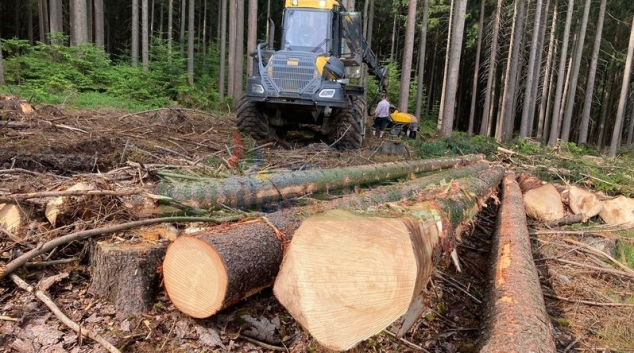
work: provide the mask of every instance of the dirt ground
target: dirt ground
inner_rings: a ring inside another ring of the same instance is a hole
[[[305,134],[293,134],[285,141],[272,141],[254,153],[252,141],[245,141],[246,155],[238,169],[228,169],[232,154],[235,119],[232,114],[212,114],[182,109],[164,109],[137,114],[126,114],[114,111],[78,111],[43,105],[30,115],[4,111],[0,123],[0,196],[8,194],[62,190],[81,181],[92,183],[105,190],[151,189],[170,171],[195,177],[224,176],[238,173],[264,159],[260,168],[278,171],[371,164],[410,158],[409,152],[398,143],[397,154],[386,154],[381,141],[370,139],[363,151],[339,152]],[[129,233],[122,232],[65,245],[36,260],[45,261],[74,258],[73,262],[37,268],[29,267],[16,272],[28,283],[34,285],[48,277],[63,274],[68,276],[51,285],[47,293],[63,312],[82,327],[99,333],[124,352],[262,352],[279,351],[302,352],[327,352],[302,329],[277,301],[269,288],[207,319],[193,319],[179,312],[170,302],[162,288],[151,311],[136,316],[124,317],[116,312],[113,305],[90,293],[89,251],[92,241],[128,239]],[[595,260],[567,245],[562,234],[535,234],[533,240],[537,262],[559,352],[634,351],[634,323],[632,306],[607,306],[582,304],[581,300],[603,303],[634,303],[633,279],[576,267],[557,261],[562,258],[597,265]],[[352,352],[475,352],[481,332],[491,238],[494,232],[497,207],[492,201],[457,248],[464,272],[458,274],[454,267],[438,269],[429,288],[426,311],[402,341],[385,332],[361,343]],[[0,284],[0,352],[104,352],[103,348],[90,339],[82,338],[59,321],[43,303],[5,277]],[[76,231],[138,219],[142,216],[122,206],[121,199],[115,196],[86,196],[53,225],[43,216],[46,200],[36,199],[19,203],[26,218],[18,233],[19,240],[0,233],[0,267],[42,242]],[[612,234],[601,238],[622,241],[630,241]]]

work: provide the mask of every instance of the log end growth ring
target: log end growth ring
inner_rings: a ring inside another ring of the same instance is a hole
[[[173,304],[182,312],[195,318],[205,318],[212,315],[222,308],[227,289],[228,279],[226,268],[224,263],[214,248],[202,240],[188,236],[184,236],[177,239],[168,249],[163,265],[164,279],[166,290]]]

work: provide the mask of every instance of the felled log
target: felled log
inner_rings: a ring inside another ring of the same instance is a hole
[[[504,178],[502,190],[503,197],[497,220],[497,228],[493,243],[491,267],[489,276],[491,285],[488,292],[488,300],[486,318],[487,328],[484,333],[480,352],[556,352],[548,317],[544,304],[543,295],[532,253],[521,192],[514,175],[510,174]]]
[[[429,188],[420,193],[417,199],[385,207],[360,211],[332,211],[309,218],[296,231],[285,256],[274,286],[274,295],[294,318],[322,345],[332,350],[347,350],[364,340],[382,331],[404,314],[402,327],[397,335],[402,336],[420,316],[424,308],[423,296],[434,266],[444,259],[447,263],[451,259],[459,267],[455,246],[465,225],[474,219],[479,210],[500,182],[504,171],[500,167],[479,173],[478,177],[470,177],[454,180],[447,184]]]
[[[132,315],[141,313],[149,310],[153,304],[158,286],[159,269],[168,245],[159,243],[115,244],[107,242],[97,242],[91,250],[91,277],[90,292],[113,303],[120,315]]]
[[[0,110],[10,110],[17,111],[24,114],[28,115],[33,113],[34,111],[31,105],[27,101],[21,100],[14,96],[4,95],[0,95]]]
[[[291,237],[302,221],[312,215],[334,209],[356,209],[417,197],[421,191],[444,180],[450,180],[474,175],[478,172],[489,168],[484,164],[477,164],[469,167],[445,171],[401,184],[378,188],[359,194],[348,195],[340,199],[312,206],[280,210],[271,214],[265,218],[235,224],[216,231],[180,237],[169,246],[163,264],[164,284],[170,299],[179,310],[188,315],[198,318],[205,318],[268,286],[272,285],[281,263],[285,241]]]
[[[254,206],[260,207],[267,203],[297,197],[316,192],[329,191],[345,188],[352,188],[356,185],[374,183],[406,177],[410,175],[427,171],[457,167],[482,160],[483,155],[473,155],[455,158],[420,160],[341,168],[311,170],[252,177],[244,176],[238,176],[206,182],[184,183],[180,184],[164,183],[159,183],[157,193],[171,198],[192,207],[201,208],[213,208],[224,205],[236,208],[248,208]]]

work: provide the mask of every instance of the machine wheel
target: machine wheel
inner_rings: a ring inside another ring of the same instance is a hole
[[[262,140],[267,138],[269,134],[268,120],[265,114],[258,110],[256,103],[248,101],[244,95],[239,102],[237,113],[237,128],[243,133],[251,135],[254,138],[258,140]]]
[[[365,101],[360,98],[353,98],[351,106],[347,108],[340,109],[334,117],[328,138],[330,144],[334,143],[336,147],[343,150],[352,149],[357,149],[362,147],[363,136],[364,132],[363,121],[363,117],[365,106]]]

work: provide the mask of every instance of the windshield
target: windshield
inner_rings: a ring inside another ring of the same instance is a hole
[[[327,29],[330,28],[330,12],[326,11],[302,10],[287,10],[286,13],[284,27],[284,49],[300,51],[311,51],[317,53],[321,53],[328,52],[330,47],[330,31]]]

